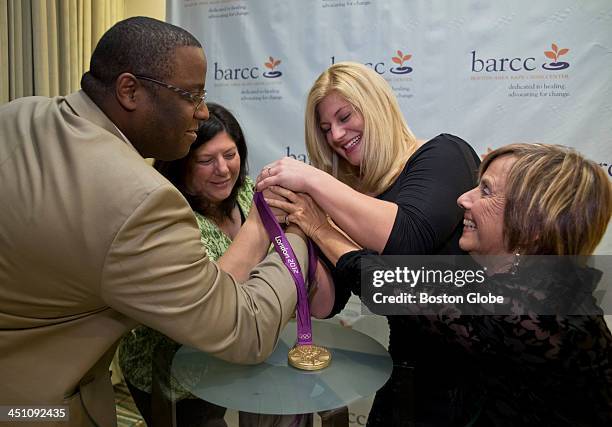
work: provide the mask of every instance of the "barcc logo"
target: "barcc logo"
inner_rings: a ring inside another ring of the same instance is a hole
[[[397,50],[397,56],[392,57],[392,61],[397,64],[399,64],[399,67],[393,67],[390,69],[391,73],[398,74],[405,74],[409,73],[413,70],[411,67],[402,65],[407,61],[413,56],[409,54],[403,54],[402,50]]]
[[[274,67],[275,69],[281,62],[280,60],[276,60],[271,56],[270,55],[269,60],[269,61],[264,64],[266,68],[270,69],[269,73],[264,71],[263,76],[267,78],[276,78],[281,76],[283,72],[276,70],[278,71],[274,71]]]
[[[412,54],[405,54],[400,50],[396,50],[396,56],[391,57],[391,61],[400,66],[394,67],[393,66],[389,67],[384,61],[377,62],[373,61],[363,62],[367,67],[371,68],[380,75],[384,75],[388,71],[394,74],[407,74],[413,71],[413,68],[407,65],[404,65],[404,63],[412,58]],[[331,56],[331,65],[333,65],[337,62],[335,56]]]
[[[214,78],[216,81],[223,80],[254,80],[259,78],[262,76],[265,78],[276,78],[282,76],[282,72],[274,69],[282,62],[278,59],[275,59],[270,55],[267,61],[263,64],[269,71],[261,73],[260,68],[256,66],[252,67],[233,67],[224,68],[220,66],[218,62],[214,62]]]
[[[558,58],[568,53],[569,49],[565,48],[559,49],[555,43],[551,44],[552,51],[545,51],[544,53],[546,57],[553,60],[550,64],[544,63],[541,67],[548,70],[561,70],[569,67],[569,63],[565,62],[561,62]]]
[[[471,51],[472,58],[471,65],[471,71],[476,73],[483,72],[506,72],[535,71],[538,67],[535,57],[493,58],[478,58],[475,50]],[[571,64],[558,60],[561,56],[566,55],[569,51],[568,47],[559,49],[558,44],[552,43],[551,46],[552,50],[544,51],[544,56],[554,62],[544,62],[540,67],[546,70],[553,71],[562,70],[568,68]]]

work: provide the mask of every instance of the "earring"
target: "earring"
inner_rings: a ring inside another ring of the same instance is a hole
[[[511,267],[509,271],[510,275],[514,275],[517,273],[521,259],[520,250],[517,250],[514,255],[514,256]]]

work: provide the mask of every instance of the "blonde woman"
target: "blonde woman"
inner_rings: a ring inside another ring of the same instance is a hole
[[[360,246],[384,254],[462,254],[459,244],[462,228],[462,211],[456,204],[457,197],[475,186],[479,158],[466,142],[454,135],[442,134],[426,141],[417,139],[407,126],[391,88],[383,78],[366,66],[351,62],[341,62],[330,67],[318,77],[308,95],[305,120],[306,145],[313,167],[286,157],[263,168],[258,178],[258,191],[271,186],[308,194],[341,230]],[[450,418],[450,402],[458,378],[456,373],[465,369],[461,362],[437,350],[435,342],[420,334],[418,323],[389,316],[390,336],[390,350],[395,366],[391,379],[378,394],[369,421],[370,425],[399,425],[410,420],[413,398],[419,409],[417,419],[431,419],[442,425]],[[334,291],[328,301],[327,314],[340,311],[350,296],[350,287],[336,281]],[[279,218],[287,224],[292,220],[292,214],[288,213]],[[410,392],[413,376],[416,395]],[[270,201],[271,205],[281,207],[278,202]]]

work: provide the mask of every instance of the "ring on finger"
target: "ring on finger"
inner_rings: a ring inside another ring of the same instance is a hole
[[[288,215],[285,215],[284,222],[286,226],[289,226],[290,225],[290,221],[289,220]]]

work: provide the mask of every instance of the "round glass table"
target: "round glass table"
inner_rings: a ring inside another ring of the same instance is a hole
[[[272,355],[260,365],[239,365],[226,362],[192,348],[183,346],[175,355],[172,362],[171,373],[179,383],[197,397],[224,407],[253,413],[282,415],[311,413],[344,407],[362,398],[371,396],[384,385],[391,373],[392,361],[386,349],[371,337],[357,331],[328,322],[313,320],[313,333],[315,344],[325,346],[332,354],[331,366],[319,371],[302,371],[288,365],[287,354],[296,341],[296,324],[292,321],[286,326]]]

